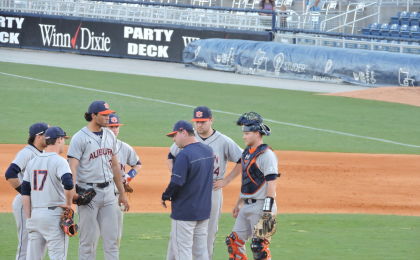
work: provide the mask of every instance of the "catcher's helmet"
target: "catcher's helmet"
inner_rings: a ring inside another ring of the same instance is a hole
[[[247,132],[259,132],[263,135],[265,135],[269,136],[271,132],[271,130],[267,125],[263,124],[263,120],[262,116],[255,112],[247,112],[240,116],[240,118],[236,121],[237,125],[242,126],[242,131]]]

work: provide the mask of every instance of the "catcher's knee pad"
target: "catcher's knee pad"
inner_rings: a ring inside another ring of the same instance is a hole
[[[243,240],[239,239],[239,238],[236,232],[232,232],[229,236],[227,236],[225,241],[228,248],[229,258],[229,260],[247,260],[247,256],[238,249],[244,247],[245,243]]]
[[[251,248],[255,260],[270,260],[271,258],[269,247],[270,242],[266,239],[254,238],[252,239]]]

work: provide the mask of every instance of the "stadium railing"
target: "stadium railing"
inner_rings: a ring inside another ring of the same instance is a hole
[[[272,30],[276,25],[276,12],[272,11],[247,9],[212,7],[178,4],[155,2],[130,1],[114,0],[110,1],[106,0],[98,1],[70,0],[0,0],[0,10],[10,12],[17,12],[50,15],[82,17],[111,20],[162,24],[179,25],[198,27],[217,28],[253,31],[263,31]],[[263,13],[267,15],[259,15]]]

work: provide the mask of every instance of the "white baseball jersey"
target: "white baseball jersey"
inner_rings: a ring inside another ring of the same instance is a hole
[[[195,135],[198,141],[202,142],[201,143],[209,145],[213,150],[215,156],[214,165],[214,169],[213,180],[223,179],[226,171],[226,167],[227,161],[238,162],[242,155],[242,149],[230,138],[220,132],[215,130],[213,134],[209,137],[203,140],[196,131]],[[175,158],[181,149],[180,150],[175,143],[170,147],[170,152]]]
[[[72,157],[79,160],[79,165],[77,171],[77,183],[81,182],[84,183],[97,183],[108,182],[113,179],[113,174],[111,166],[112,157],[115,153],[116,149],[116,138],[112,131],[106,128],[102,128],[102,137],[99,136],[92,132],[86,127],[84,127],[75,134],[71,140],[68,152],[68,157]]]
[[[121,167],[121,174],[123,174],[126,172],[125,167],[126,165],[133,166],[140,164],[140,160],[133,147],[122,141],[117,139],[116,148],[116,154]]]
[[[68,162],[56,153],[51,152],[49,153],[44,153],[32,159],[27,166],[24,175],[24,181],[30,182],[31,186],[31,204],[32,208],[51,207],[62,205],[66,203],[61,177],[65,174],[71,172]]]
[[[22,181],[24,172],[27,165],[30,160],[35,157],[40,155],[43,152],[38,150],[38,149],[31,145],[28,145],[18,152],[15,158],[12,163],[16,164],[21,170],[21,172],[17,175],[21,183]]]
[[[258,168],[264,175],[265,176],[272,174],[278,174],[278,161],[276,156],[274,152],[270,149],[266,149],[265,152],[260,155],[256,158],[256,164]],[[257,192],[253,194],[245,194],[241,193],[240,196],[242,198],[264,199],[266,198],[267,188],[267,182],[265,182]]]

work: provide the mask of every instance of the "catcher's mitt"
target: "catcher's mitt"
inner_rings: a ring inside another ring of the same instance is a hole
[[[73,222],[73,218],[74,212],[72,209],[66,208],[63,212],[61,216],[60,222],[60,226],[64,233],[69,236],[71,237],[76,235],[78,232],[78,225]]]
[[[95,196],[96,195],[96,191],[92,188],[86,189],[82,188],[77,185],[76,186],[76,192],[78,195],[76,199],[75,198],[74,203],[80,206],[81,205],[89,205],[92,200]]]
[[[258,222],[254,227],[254,237],[270,240],[271,236],[273,236],[276,231],[276,219],[274,215],[272,213],[268,212],[264,212],[262,216]]]

